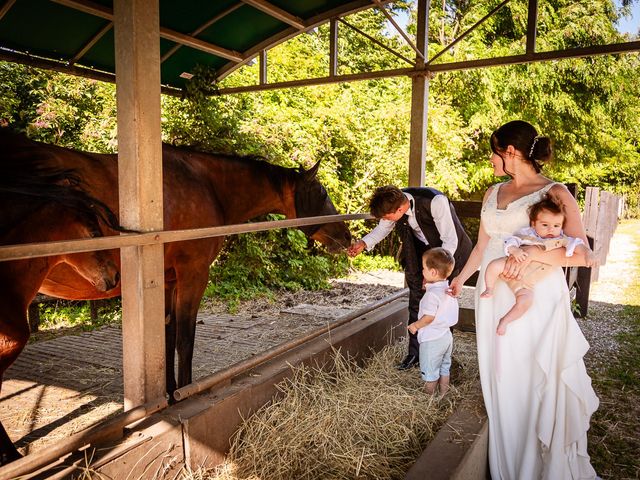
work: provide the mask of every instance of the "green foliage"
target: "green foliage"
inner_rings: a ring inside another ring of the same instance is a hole
[[[271,231],[237,235],[231,239],[223,253],[217,258],[210,271],[210,278],[205,297],[217,296],[223,298],[233,305],[237,301],[263,295],[268,295],[271,290],[315,290],[328,288],[327,278],[345,273],[348,265],[345,256],[333,256],[321,254],[312,255],[307,248],[307,239],[299,229],[282,229]],[[265,220],[283,219],[278,215],[267,215]]]
[[[115,89],[113,85],[4,62],[0,62],[0,123],[25,132],[34,139],[67,147],[103,152],[114,152],[116,148],[116,140]]]
[[[108,301],[101,301],[100,306],[97,311],[98,314],[95,320],[91,320],[91,315],[89,302],[73,302],[60,300],[52,303],[44,303],[39,305],[40,315],[40,329],[45,330],[51,330],[63,328],[79,327],[84,331],[91,331],[106,325],[117,324],[121,323],[121,306],[119,298]]]
[[[592,376],[595,389],[601,400],[600,407],[595,413],[591,421],[589,448],[594,468],[604,478],[637,478],[640,471],[640,458],[637,454],[640,449],[640,438],[637,434],[637,428],[638,400],[640,396],[640,311],[640,284],[634,280],[621,285],[622,298],[620,315],[617,316],[621,328],[615,335],[614,339],[616,346],[615,351],[604,361],[603,372]],[[631,244],[638,245],[640,238],[637,227],[638,221],[620,224],[619,228]],[[636,249],[628,260],[628,264],[636,267],[626,272],[632,278],[637,278],[640,268],[640,251]],[[596,322],[602,321],[597,317],[590,317],[589,321]]]
[[[393,256],[373,255],[364,253],[352,259],[352,267],[357,270],[361,271],[390,270],[401,271],[402,268]]]

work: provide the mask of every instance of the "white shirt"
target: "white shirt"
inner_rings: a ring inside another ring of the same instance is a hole
[[[504,248],[505,256],[509,256],[508,248],[512,246],[519,247],[523,245],[538,245],[547,241],[555,239],[566,239],[567,243],[565,247],[566,251],[566,257],[570,257],[573,256],[575,249],[578,245],[583,245],[585,244],[583,240],[579,238],[566,236],[562,231],[559,237],[549,238],[543,238],[538,235],[533,227],[525,227],[515,232],[513,236],[507,237],[504,242]],[[534,241],[521,237],[533,237],[539,241]]]
[[[450,331],[448,328],[458,323],[459,309],[458,300],[454,297],[447,295],[446,291],[449,287],[448,281],[444,280],[431,284],[427,284],[426,291],[420,302],[418,316],[418,320],[427,315],[434,316],[433,321],[428,325],[419,329],[417,333],[417,338],[419,343],[438,339]]]
[[[442,246],[453,255],[458,247],[458,240],[447,197],[443,195],[436,195],[431,201],[431,213],[440,237],[443,243]],[[362,238],[366,246],[367,251],[371,251],[378,243],[391,233],[395,226],[396,222],[384,219],[380,219],[378,225],[368,234]],[[410,206],[407,211],[408,223],[412,229],[416,238],[428,246],[429,244],[417,221],[414,210],[415,206],[415,200],[411,194],[403,192],[405,196],[410,202]]]

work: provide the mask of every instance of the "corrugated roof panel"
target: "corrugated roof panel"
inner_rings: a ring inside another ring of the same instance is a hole
[[[268,2],[292,14],[302,18],[309,18],[345,4],[345,1],[335,0],[307,0],[303,1],[293,0],[271,0]]]
[[[204,65],[216,70],[228,62],[226,60],[219,57],[212,56],[204,52],[192,49],[188,47],[182,46],[177,52],[162,63],[161,74],[161,80],[162,84],[169,85],[179,88],[183,87],[187,80],[179,76],[184,72],[190,73],[196,64]]]
[[[17,1],[9,10],[0,22],[0,45],[9,48],[57,60],[68,60],[81,50],[84,46],[107,23],[104,19],[59,5],[46,0]]]
[[[0,2],[7,8],[0,20],[0,58],[77,73],[82,70],[60,62],[67,62],[75,57],[91,42],[96,42],[75,62],[75,66],[92,68],[113,74],[115,70],[114,33],[112,28],[104,33],[113,15],[113,0],[70,0],[63,5],[50,0],[18,0],[14,3]],[[197,64],[207,65],[221,72],[222,77],[234,69],[235,62],[246,60],[248,55],[255,55],[258,49],[277,44],[295,32],[285,18],[279,21],[277,11],[273,16],[263,10],[237,0],[159,0],[161,27],[170,35],[189,37],[222,13],[228,13],[194,36],[193,43],[202,42],[210,44],[214,53],[206,53],[194,46],[182,46],[162,63],[162,81],[164,85],[180,87],[186,82],[180,75],[184,72],[191,72]],[[326,15],[338,7],[343,15],[350,11],[374,6],[366,0],[270,0],[270,4],[292,16],[295,21],[303,24],[311,18]],[[177,45],[174,40],[160,38],[161,55],[166,54]],[[113,77],[82,71],[86,75],[104,79]],[[216,51],[214,47],[220,47],[230,52]],[[97,40],[97,35],[102,32],[103,36]],[[25,57],[25,53],[36,57]]]
[[[113,70],[115,63],[114,40],[114,31],[112,27],[101,39],[96,42],[88,52],[80,59],[79,63],[92,68],[108,72]]]
[[[250,6],[245,5],[226,16],[221,20],[200,34],[198,38],[220,46],[242,52],[289,27],[290,26]],[[246,26],[245,28],[238,28],[238,24]]]
[[[232,6],[241,3],[237,0],[219,0],[204,2],[201,0],[193,0],[167,1],[165,0],[160,2],[160,22],[163,26],[182,33],[189,34],[195,31],[211,19],[225,11]]]

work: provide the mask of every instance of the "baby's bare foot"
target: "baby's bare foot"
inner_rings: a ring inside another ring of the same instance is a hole
[[[492,288],[487,287],[481,295],[480,294],[481,298],[491,298],[493,294]]]

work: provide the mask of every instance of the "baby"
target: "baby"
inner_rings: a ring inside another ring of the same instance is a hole
[[[593,254],[582,239],[565,236],[562,230],[565,219],[565,215],[561,206],[548,196],[531,206],[529,211],[530,227],[522,228],[506,239],[504,243],[505,255],[490,262],[485,271],[485,289],[480,298],[488,298],[492,296],[495,283],[503,271],[508,256],[512,256],[516,261],[521,262],[526,259],[528,253],[520,247],[524,245],[535,245],[546,251],[562,247],[566,248],[566,256],[570,258],[576,250],[582,250],[586,256],[588,266],[593,262]],[[508,324],[522,316],[532,304],[534,285],[552,271],[552,267],[543,263],[532,261],[526,268],[520,280],[504,280],[515,294],[515,304],[499,321],[497,329],[497,335],[504,335]]]

